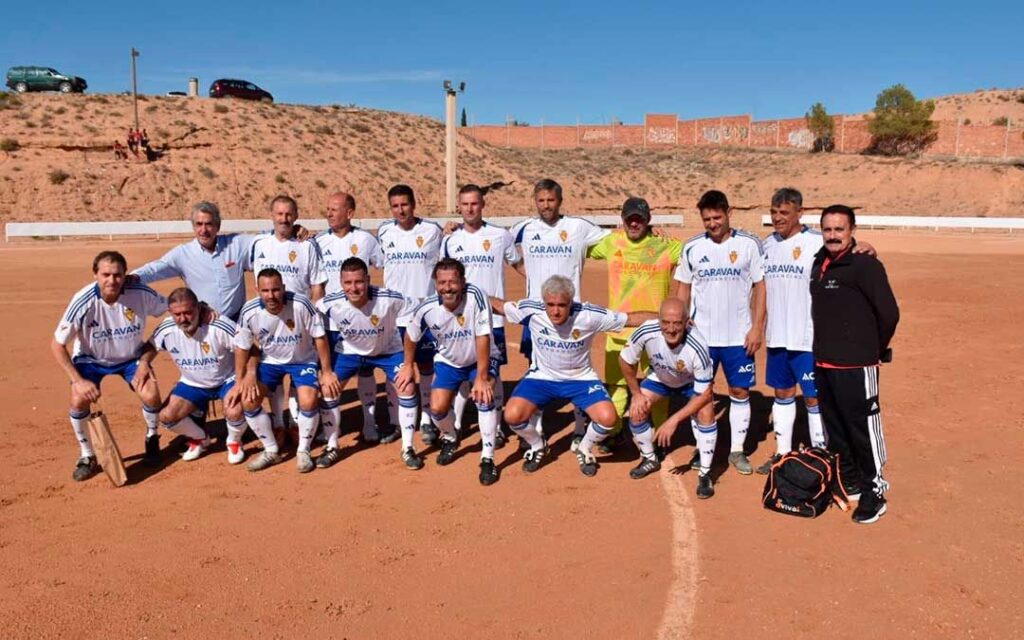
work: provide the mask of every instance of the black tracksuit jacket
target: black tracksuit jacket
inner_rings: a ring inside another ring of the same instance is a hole
[[[888,347],[899,321],[899,310],[883,265],[877,258],[864,253],[852,253],[855,239],[849,250],[835,259],[829,259],[829,251],[825,246],[815,255],[810,286],[814,331],[813,354],[817,362],[846,367],[871,366],[879,363],[881,355]]]

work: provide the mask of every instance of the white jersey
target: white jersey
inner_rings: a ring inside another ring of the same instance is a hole
[[[84,287],[74,295],[54,333],[55,340],[64,346],[74,338],[72,358],[76,361],[109,366],[117,365],[138,358],[144,343],[143,331],[147,317],[160,317],[167,311],[167,303],[165,298],[144,284],[125,284],[119,297],[114,303],[109,305],[102,299],[98,285],[94,283]]]
[[[327,281],[325,289],[325,294],[337,293],[342,291],[340,280],[341,266],[344,261],[351,257],[358,257],[370,267],[383,268],[383,258],[376,236],[362,229],[352,226],[350,231],[343,237],[339,237],[330,230],[324,232],[316,236],[315,240],[320,249]],[[327,328],[331,331],[337,331],[338,327],[330,320]]]
[[[733,229],[721,243],[716,243],[706,233],[693,237],[685,243],[682,256],[674,274],[674,279],[691,285],[690,302],[690,316],[705,333],[710,347],[742,346],[752,325],[750,304],[752,285],[763,280],[763,252],[761,242],[757,237],[744,231]]]
[[[596,225],[586,219],[570,216],[561,216],[554,225],[549,225],[539,218],[532,218],[517,224],[511,229],[515,245],[521,249],[527,278],[526,296],[530,299],[541,300],[541,289],[545,281],[553,275],[560,275],[570,278],[576,289],[575,300],[580,301],[582,269],[588,248],[596,244],[611,232]]]
[[[441,227],[432,221],[416,218],[414,226],[408,231],[403,229],[393,220],[383,223],[378,229],[378,239],[384,258],[384,287],[420,302],[435,292],[431,273],[440,257],[440,250],[443,234]],[[411,316],[403,315],[399,320],[399,326],[406,327]]]
[[[407,335],[416,343],[428,330],[437,342],[435,360],[454,367],[465,367],[477,364],[476,338],[480,336],[491,336],[493,327],[490,306],[487,296],[476,286],[468,283],[464,291],[464,300],[454,312],[447,309],[440,301],[439,296],[431,296],[418,305],[407,328]],[[490,359],[498,359],[501,355],[492,339],[490,345]]]
[[[504,264],[514,265],[521,260],[510,232],[504,228],[484,222],[482,227],[474,233],[461,227],[445,238],[442,247],[442,257],[456,259],[465,266],[467,282],[476,286],[487,295],[505,299],[505,277]],[[493,327],[504,327],[504,321],[502,316],[496,314],[493,318]]]
[[[280,272],[287,291],[309,297],[312,285],[318,285],[327,283],[327,277],[323,267],[320,246],[313,240],[301,241],[294,239],[280,241],[274,234],[262,234],[255,239],[250,250],[250,262],[254,274],[258,275],[263,269],[272,268]]]
[[[646,351],[650,364],[647,379],[664,385],[673,389],[678,389],[692,384],[695,394],[702,394],[709,386],[713,378],[714,370],[706,341],[695,326],[686,331],[685,338],[673,348],[668,346],[658,320],[650,320],[641,324],[631,336],[621,354],[623,360],[635,366],[640,362],[642,354]]]
[[[813,335],[810,288],[811,270],[815,255],[823,245],[821,232],[805,227],[788,239],[784,239],[775,232],[763,241],[764,257],[764,274],[767,296],[766,346],[770,348],[783,348],[793,351],[812,351]]]
[[[572,303],[568,319],[561,326],[554,325],[546,313],[543,301],[527,299],[516,302],[506,302],[503,309],[508,321],[526,324],[531,331],[533,344],[533,361],[525,377],[553,381],[579,381],[600,380],[592,365],[590,355],[591,345],[597,333],[621,331],[625,327],[628,315],[591,304]]]
[[[349,302],[344,292],[330,294],[317,303],[317,308],[327,315],[339,328],[339,339],[335,347],[336,353],[365,356],[387,355],[403,351],[403,345],[397,329],[399,316],[410,316],[418,301],[407,298],[396,291],[370,286],[367,303],[360,309]]]
[[[319,359],[314,340],[326,335],[321,315],[306,296],[287,291],[282,309],[276,316],[267,311],[259,297],[249,300],[243,307],[240,315],[238,331],[235,337],[235,347],[241,349],[248,349],[254,345],[262,351],[261,363],[270,364],[317,364]]]
[[[155,331],[150,341],[158,351],[167,351],[181,373],[180,381],[190,386],[208,389],[217,388],[234,378],[235,368],[235,359],[234,340],[238,327],[227,317],[218,317],[210,323],[201,325],[193,336],[189,336],[170,318],[163,321]]]

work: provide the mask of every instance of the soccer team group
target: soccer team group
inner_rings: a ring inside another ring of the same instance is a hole
[[[100,470],[85,426],[105,375],[121,375],[140,398],[146,425],[145,461],[160,462],[159,426],[188,438],[183,460],[200,458],[211,442],[200,417],[213,399],[223,403],[228,461],[236,465],[245,459],[242,436],[250,427],[263,445],[246,466],[256,472],[282,462],[285,441],[295,439],[297,471],[304,473],[339,462],[340,393],[354,377],[363,411],[362,438],[368,443],[401,441],[401,458],[410,470],[425,466],[413,442],[418,429],[423,445],[438,447],[436,464],[448,465],[457,458],[463,411],[470,400],[476,405],[481,441],[479,481],[486,486],[499,480],[494,451],[506,442],[502,421],[519,439],[525,472],[536,472],[551,456],[541,417],[546,406],[568,402],[574,406],[575,426],[571,449],[584,476],[597,474],[598,458],[627,427],[641,456],[628,475],[637,480],[660,470],[662,456],[679,426],[689,420],[697,446],[690,466],[697,470],[696,495],[703,499],[715,495],[711,469],[718,433],[711,381],[721,366],[729,393],[730,465],[743,475],[755,470],[744,451],[757,351],[767,346],[767,383],[776,390],[772,413],[777,452],[756,469],[762,473],[793,447],[797,389],[802,390],[812,447],[827,443],[815,389],[810,283],[812,262],[823,247],[822,234],[801,224],[802,195],[794,189],[779,189],[770,202],[775,231],[764,240],[730,226],[730,204],[721,191],[707,191],[697,204],[705,231],[683,242],[652,230],[649,203],[629,197],[622,208],[622,229],[608,231],[583,218],[561,214],[562,188],[554,180],[540,180],[532,193],[537,215],[506,229],[484,221],[485,192],[467,184],[457,196],[463,223],[446,227],[417,216],[413,189],[398,184],[387,192],[392,217],[375,235],[352,225],[356,203],[348,193],[330,195],[326,213],[330,229],[313,237],[297,223],[298,205],[284,195],[271,201],[272,232],[253,236],[220,233],[220,212],[212,202],[198,203],[190,215],[196,238],[130,273],[123,255],[105,250],[93,260],[95,280],[74,294],[55,332],[51,350],[70,380],[70,421],[82,451],[72,477],[83,481]],[[530,366],[506,400],[500,372],[506,361],[505,322],[522,324],[520,350]],[[587,259],[608,261],[608,307],[580,300],[582,270]],[[167,351],[182,376],[164,399],[151,366],[159,351]],[[387,378],[391,429],[377,428],[375,369]],[[526,297],[518,301],[505,300],[505,264],[526,278]],[[603,378],[591,360],[591,343],[599,333],[607,334]],[[165,298],[146,285],[174,276],[185,283]],[[244,271],[254,272],[258,296],[246,301]],[[143,334],[147,318],[166,316],[149,338]],[[383,287],[371,286],[370,269],[383,269]]]

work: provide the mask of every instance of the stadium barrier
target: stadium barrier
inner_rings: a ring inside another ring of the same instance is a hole
[[[1024,218],[951,217],[933,217],[874,215],[858,215],[856,217],[857,226],[861,228],[921,228],[937,230],[942,229],[968,229],[972,232],[976,230],[1007,230],[1011,233],[1015,230],[1024,229]],[[806,224],[818,226],[818,215],[805,215],[803,220]],[[771,215],[762,215],[762,225],[771,226]]]

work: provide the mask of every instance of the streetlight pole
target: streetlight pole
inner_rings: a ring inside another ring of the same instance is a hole
[[[139,130],[139,120],[137,98],[136,58],[139,56],[139,52],[132,46],[131,53],[131,63],[132,85],[133,106],[134,110],[134,121],[135,131]]]
[[[456,210],[456,151],[457,147],[456,128],[456,94],[465,90],[465,82],[460,82],[457,89],[450,80],[445,80],[443,85],[445,92],[445,116],[446,132],[445,155],[446,177],[446,208],[449,215],[454,214]]]

